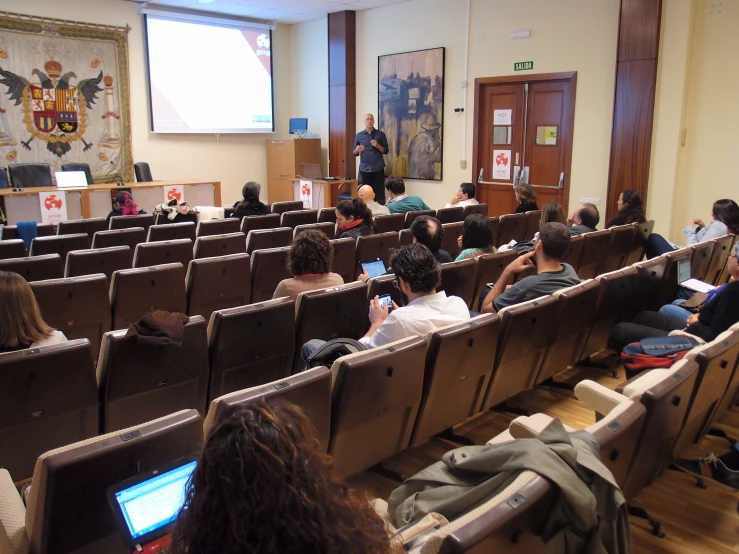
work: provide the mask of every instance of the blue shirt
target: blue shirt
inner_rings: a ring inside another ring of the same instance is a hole
[[[378,149],[371,145],[373,137],[383,149],[386,154],[389,149],[387,139],[385,133],[377,129],[373,129],[372,134],[368,133],[365,129],[356,134],[354,149],[361,144],[365,146],[365,150],[360,153],[360,165],[359,170],[365,173],[378,171],[382,170],[385,166],[383,155]]]

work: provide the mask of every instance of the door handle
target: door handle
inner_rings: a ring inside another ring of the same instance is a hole
[[[478,182],[482,182],[484,178],[484,168],[485,167],[481,168],[480,169],[478,176]]]
[[[558,188],[563,188],[564,183],[565,173],[563,172],[561,172],[558,184]]]

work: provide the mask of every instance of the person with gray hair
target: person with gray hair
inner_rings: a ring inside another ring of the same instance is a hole
[[[261,184],[251,181],[245,184],[242,189],[242,193],[243,199],[234,204],[234,211],[231,216],[240,219],[244,217],[262,215],[266,215],[270,213],[270,208],[259,200]]]

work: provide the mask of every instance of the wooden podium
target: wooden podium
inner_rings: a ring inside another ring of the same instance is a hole
[[[320,200],[316,201],[315,198],[311,209],[319,209],[329,207],[335,207],[339,201],[338,196],[340,192],[344,193],[349,192],[352,198],[357,197],[358,184],[356,180],[334,180],[312,179],[311,182],[322,187],[322,194],[319,194]],[[299,192],[296,194],[297,187],[301,181],[305,181],[306,179],[295,176],[290,180],[293,187],[293,195],[289,200],[300,200]],[[314,197],[317,191],[314,188]]]
[[[292,180],[298,175],[307,175],[303,168],[307,164],[318,165],[320,169],[321,159],[321,139],[310,139],[266,140],[267,164],[267,195],[270,203],[293,200],[293,185]],[[266,202],[267,198],[261,200]]]

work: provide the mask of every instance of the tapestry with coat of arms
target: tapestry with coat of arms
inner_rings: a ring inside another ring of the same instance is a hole
[[[128,73],[127,28],[70,22],[12,14],[0,15],[0,167],[18,163],[48,163],[53,174],[69,163],[88,163],[95,182],[133,181],[133,165],[131,147],[129,81]]]

